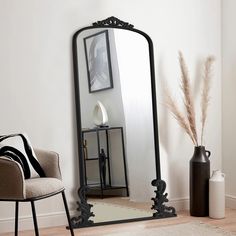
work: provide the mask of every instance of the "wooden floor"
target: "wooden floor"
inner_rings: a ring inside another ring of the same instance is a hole
[[[130,223],[120,224],[116,224],[104,226],[90,227],[89,228],[77,229],[75,231],[75,235],[82,236],[101,236],[106,233],[121,232],[132,232],[134,228],[137,228],[137,226],[147,228],[152,228],[169,225],[198,221],[204,222],[215,226],[220,227],[228,231],[235,232],[236,234],[236,210],[226,209],[226,218],[219,220],[211,219],[207,217],[191,217],[188,212],[184,211],[185,212],[178,212],[178,217],[170,218],[166,219],[158,220],[143,221]],[[70,235],[69,231],[65,230],[65,227],[57,227],[55,228],[48,228],[40,229],[40,236],[68,236]],[[21,233],[20,231],[19,236],[30,236],[34,235],[33,231],[26,231]],[[1,236],[9,236],[14,234],[12,233],[5,234],[1,234]]]

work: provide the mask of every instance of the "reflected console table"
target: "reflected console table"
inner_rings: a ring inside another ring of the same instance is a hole
[[[89,158],[84,155],[84,164],[85,182],[86,186],[88,186],[90,190],[99,190],[101,194],[101,198],[105,197],[104,196],[104,191],[109,190],[122,189],[126,189],[126,196],[129,196],[129,193],[127,175],[126,160],[125,151],[124,138],[123,127],[98,127],[100,128],[84,129],[82,131],[82,137],[84,145],[86,143],[85,136],[88,133],[97,135],[96,136],[97,142],[97,153],[96,157]],[[123,163],[125,183],[125,186],[113,186],[112,184],[111,171],[111,161],[110,163],[111,155],[109,145],[111,141],[109,133],[114,130],[119,130],[120,132],[121,141],[122,149]],[[99,173],[100,182],[98,183],[88,183],[87,176],[87,163],[90,161],[98,161]],[[106,152],[101,146],[101,140],[100,133],[103,133],[101,132],[105,132],[105,140]],[[108,173],[108,183],[106,183],[107,178],[106,177],[106,173]],[[84,153],[85,155],[85,151],[84,149]]]

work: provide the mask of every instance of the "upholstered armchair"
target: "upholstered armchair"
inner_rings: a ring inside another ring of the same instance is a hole
[[[31,203],[33,219],[35,231],[35,235],[38,236],[39,234],[35,208],[35,201],[56,195],[61,193],[62,195],[68,222],[70,230],[72,236],[74,235],[73,229],[70,222],[70,217],[65,194],[65,189],[61,180],[61,174],[59,164],[59,157],[57,153],[43,150],[35,149],[35,153],[41,166],[45,173],[46,177],[37,178],[25,179],[21,165],[17,162],[3,156],[0,156],[0,201],[15,201],[15,236],[19,235],[18,234],[18,212],[19,202],[29,202]]]

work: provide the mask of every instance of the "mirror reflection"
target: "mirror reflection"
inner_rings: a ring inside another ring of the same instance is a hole
[[[94,223],[146,217],[151,217],[153,213],[151,209],[153,193],[152,180],[156,178],[153,122],[149,51],[148,42],[142,35],[128,30],[108,28],[95,28],[82,31],[77,38],[77,43],[79,78],[82,133],[83,141],[83,152],[85,183],[89,188],[87,195],[88,202],[93,205],[92,211],[96,216],[91,218]]]

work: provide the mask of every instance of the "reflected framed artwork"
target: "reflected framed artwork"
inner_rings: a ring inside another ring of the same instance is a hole
[[[89,93],[97,92],[100,91],[113,88],[112,68],[111,65],[110,50],[108,30],[104,30],[97,33],[84,38],[84,42],[86,62],[87,68],[88,81]]]

